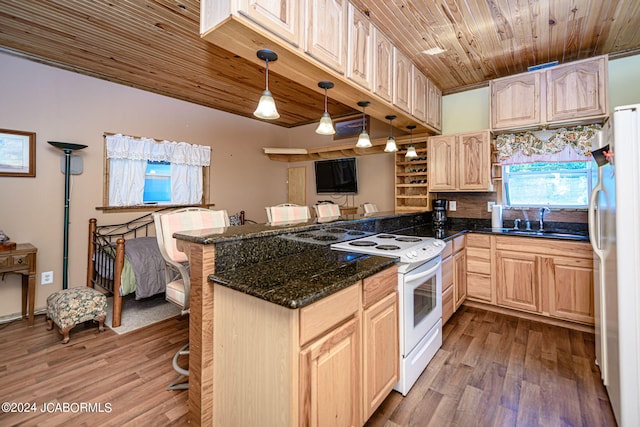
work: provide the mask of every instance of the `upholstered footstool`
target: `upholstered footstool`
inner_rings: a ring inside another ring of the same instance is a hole
[[[88,287],[76,287],[55,292],[47,298],[47,314],[48,330],[52,330],[54,322],[58,327],[60,332],[63,336],[62,344],[69,343],[69,333],[72,328],[78,324],[91,320],[97,321],[99,325],[99,331],[104,331],[104,322],[106,318],[107,300],[105,295],[95,289]]]

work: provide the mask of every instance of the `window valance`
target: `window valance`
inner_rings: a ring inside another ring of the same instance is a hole
[[[157,141],[151,138],[140,138],[119,134],[106,136],[107,158],[112,159],[120,159],[154,161],[165,161],[174,164],[179,164],[193,166],[209,166],[211,157],[211,147],[191,144],[183,142]]]
[[[498,136],[495,143],[498,154],[498,160],[501,165],[542,162],[591,161],[591,149],[593,140],[601,126],[596,124],[588,126],[580,126],[570,129],[562,128],[552,131],[546,130],[535,132],[528,132],[504,134]]]

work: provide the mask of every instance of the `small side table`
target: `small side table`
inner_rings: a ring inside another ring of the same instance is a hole
[[[340,211],[342,215],[357,214],[357,211],[358,207],[356,206],[340,206]]]
[[[35,299],[36,256],[37,254],[37,248],[28,243],[17,244],[15,249],[7,251],[0,252],[0,274],[9,273],[22,274],[22,314],[23,318],[28,315],[28,325],[33,327],[34,321]],[[27,309],[27,300],[28,302],[28,312]]]

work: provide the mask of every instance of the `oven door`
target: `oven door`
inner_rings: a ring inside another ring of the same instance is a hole
[[[403,356],[407,356],[423,337],[435,326],[442,316],[442,286],[441,257],[439,256],[402,275],[400,279],[402,300],[402,346],[401,351]]]

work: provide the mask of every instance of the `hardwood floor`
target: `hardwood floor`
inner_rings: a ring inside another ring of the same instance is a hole
[[[44,315],[36,316],[34,327],[29,328],[25,319],[0,326],[0,402],[12,402],[18,404],[36,404],[35,412],[12,413],[0,412],[0,426],[54,426],[61,425],[86,426],[163,426],[187,424],[187,391],[166,391],[166,386],[178,376],[171,367],[171,360],[175,352],[188,341],[188,316],[176,317],[121,336],[109,329],[101,333],[89,322],[72,329],[70,343],[61,345],[61,336],[55,331],[47,331]],[[79,403],[90,403],[103,412],[79,412]],[[56,408],[57,403],[70,405]],[[47,403],[46,410],[41,409]]]
[[[394,391],[368,421],[367,427],[424,426],[591,426],[595,427],[616,426],[613,413],[595,361],[594,335],[470,307],[462,306],[443,328],[443,345],[406,397]]]
[[[463,306],[444,327],[442,347],[407,396],[393,391],[368,422],[368,427],[425,426],[616,426],[612,412],[594,360],[594,336],[590,334]],[[166,391],[165,386],[176,377],[171,367],[171,356],[188,340],[188,318],[178,317],[120,336],[109,330],[99,334],[91,323],[74,328],[68,345],[60,345],[60,337],[55,331],[47,331],[44,316],[37,316],[34,328],[28,328],[26,319],[0,326],[0,402],[36,403],[36,413],[0,413],[0,425],[47,426],[66,425],[107,426],[187,425],[187,391]],[[102,410],[109,404],[110,412],[42,412],[42,404],[49,403],[100,403]]]

